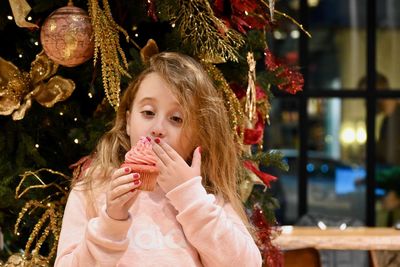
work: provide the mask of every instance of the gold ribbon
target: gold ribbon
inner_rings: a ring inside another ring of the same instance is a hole
[[[25,18],[31,10],[31,8],[28,3],[24,0],[9,0],[9,1],[12,11],[16,24],[20,27],[33,28],[31,27],[39,28],[38,25],[31,23],[26,21]]]
[[[248,77],[248,85],[246,93],[245,112],[247,116],[248,120],[248,123],[247,128],[253,128],[253,124],[256,119],[257,114],[256,113],[256,75],[255,69],[256,67],[256,63],[252,52],[248,52],[247,57],[247,61],[249,66]]]
[[[29,73],[21,71],[14,65],[0,57],[0,115],[12,115],[13,120],[19,120],[23,119],[27,110],[31,107],[33,99],[42,105],[48,108],[53,107],[55,103],[66,100],[71,95],[75,88],[75,84],[72,80],[57,76],[52,77],[58,69],[58,65],[48,58],[43,51],[42,51],[31,64],[31,68]]]

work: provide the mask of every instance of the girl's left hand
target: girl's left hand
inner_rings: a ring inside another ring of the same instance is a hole
[[[158,183],[163,190],[167,193],[181,184],[189,180],[194,177],[201,175],[201,156],[200,147],[197,147],[193,153],[193,157],[191,166],[189,166],[181,156],[171,147],[167,143],[160,139],[157,139],[161,142],[153,142],[153,150],[158,157],[157,161],[157,165],[159,169],[160,173],[157,179]]]

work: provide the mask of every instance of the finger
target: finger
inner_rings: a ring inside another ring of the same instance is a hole
[[[154,141],[155,143],[159,145],[172,160],[175,161],[179,160],[182,157],[176,152],[177,151],[170,146],[170,145],[159,138],[156,138]]]
[[[195,169],[196,170],[200,171],[201,169],[201,147],[199,147],[201,146],[197,147],[193,153],[193,157],[191,167]]]
[[[112,190],[110,196],[110,200],[113,201],[134,190],[140,186],[141,182],[140,180],[136,180],[130,183],[121,185],[117,187]]]
[[[131,172],[131,168],[129,167],[121,167],[123,168],[119,168],[114,171],[111,177],[111,179],[115,179],[125,174],[125,175],[130,173]]]
[[[156,166],[161,172],[161,170],[166,168],[166,166],[164,162],[159,158],[157,158]]]
[[[155,143],[156,144],[153,144],[152,148],[154,152],[158,158],[162,163],[162,165],[167,165],[172,162],[172,160],[169,156],[162,148],[160,145]]]
[[[132,173],[118,177],[111,181],[111,189],[113,189],[121,185],[130,183],[140,178],[140,175],[137,173]]]
[[[131,193],[126,194],[127,198],[127,200],[124,200],[123,204],[129,207],[133,204],[139,194],[140,191],[138,190],[134,190],[130,192]]]
[[[139,194],[139,191],[137,190],[132,190],[134,191],[130,191],[118,198],[112,201],[111,201],[110,205],[120,205],[118,206],[129,205],[129,206],[132,204]]]

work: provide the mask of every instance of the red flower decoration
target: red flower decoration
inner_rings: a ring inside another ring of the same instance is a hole
[[[297,92],[302,90],[304,84],[304,80],[302,74],[294,69],[286,65],[279,59],[274,56],[268,48],[266,48],[264,54],[265,55],[264,62],[265,66],[267,70],[272,72],[278,80],[277,85],[279,89],[291,94],[296,94]]]
[[[255,164],[255,163],[249,160],[245,160],[244,163],[244,167],[249,170],[251,171],[259,177],[267,187],[270,187],[270,183],[273,181],[277,180],[277,177],[271,175],[266,173],[259,170]]]
[[[262,29],[266,26],[270,24],[269,17],[268,13],[263,10],[257,0],[230,0],[230,9],[226,10],[224,6],[224,0],[215,0],[213,6],[214,11],[217,17],[223,20],[227,27],[233,27],[239,31],[245,34],[248,30],[255,29]]]

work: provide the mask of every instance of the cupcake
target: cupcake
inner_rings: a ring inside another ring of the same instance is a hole
[[[156,165],[156,156],[152,150],[152,146],[149,140],[145,137],[141,137],[135,146],[130,149],[125,155],[125,160],[121,167],[130,167],[132,171],[138,173],[140,176],[141,184],[139,190],[149,191],[153,191],[155,187],[156,183],[156,179],[159,173],[159,171]]]

